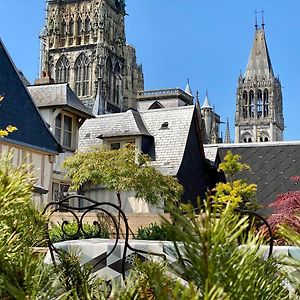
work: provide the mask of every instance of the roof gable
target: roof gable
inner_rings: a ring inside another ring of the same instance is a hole
[[[1,103],[0,112],[0,128],[4,128],[8,125],[16,126],[18,130],[10,134],[5,140],[5,141],[49,152],[56,152],[61,151],[61,147],[47,127],[32,99],[27,89],[24,85],[15,66],[5,48],[1,40],[0,41],[0,95],[4,97],[4,99]]]

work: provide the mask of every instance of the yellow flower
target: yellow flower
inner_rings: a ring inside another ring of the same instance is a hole
[[[4,137],[8,135],[8,132],[5,130],[0,129],[0,137]]]
[[[6,127],[6,131],[9,133],[13,132],[17,130],[17,127],[10,125]]]

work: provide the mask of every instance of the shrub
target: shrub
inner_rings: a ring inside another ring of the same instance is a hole
[[[59,224],[55,226],[50,229],[49,234],[50,238],[53,243],[68,240],[83,239],[88,237],[91,238],[109,238],[109,233],[107,229],[106,228],[102,228],[88,223],[83,224],[83,229],[85,232],[87,236],[84,235],[82,231],[80,230],[77,235],[78,225],[76,222],[71,222],[63,226],[64,229],[62,229],[62,224]]]
[[[164,227],[159,225],[155,223],[151,223],[150,225],[146,227],[142,227],[138,228],[138,232],[136,238],[139,240],[168,240],[167,235],[167,233]]]

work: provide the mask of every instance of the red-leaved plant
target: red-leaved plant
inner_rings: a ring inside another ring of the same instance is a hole
[[[300,233],[300,190],[296,191],[290,191],[278,195],[273,203],[269,204],[267,207],[273,209],[273,212],[267,220],[274,234],[276,244],[281,245],[285,244],[285,241],[281,238],[277,236],[278,226],[281,225],[286,225],[292,229]],[[267,236],[268,234],[265,226],[262,226],[260,230],[263,234]],[[300,176],[294,176],[290,178],[293,181],[300,181]]]

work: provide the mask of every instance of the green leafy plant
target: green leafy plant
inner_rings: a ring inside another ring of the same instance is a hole
[[[168,239],[167,234],[167,232],[164,227],[155,223],[151,223],[150,225],[146,227],[142,227],[138,228],[138,233],[137,231],[136,239],[141,240],[166,240]]]
[[[86,238],[86,235],[91,238],[109,238],[109,232],[107,228],[100,228],[97,226],[87,223],[83,224],[83,229],[86,234],[82,233],[81,229],[77,235],[76,234],[78,230],[78,224],[75,222],[71,222],[65,225],[64,226],[64,232],[62,229],[62,225],[60,224],[54,226],[50,229],[49,234],[50,239],[53,243],[67,240],[82,239]]]
[[[158,205],[160,201],[171,202],[178,201],[183,190],[181,185],[171,176],[165,176],[158,171],[151,165],[149,156],[139,153],[133,145],[128,146],[117,150],[111,150],[104,147],[93,148],[90,152],[77,152],[74,156],[67,159],[63,165],[68,175],[72,181],[71,189],[77,190],[88,182],[98,185],[103,185],[108,189],[116,191],[119,202],[119,206],[121,206],[120,192],[127,191],[135,192],[137,198],[142,198],[148,203],[154,205]]]
[[[224,203],[229,203],[240,208],[245,209],[256,210],[258,206],[255,200],[255,196],[257,188],[255,184],[249,184],[244,180],[234,180],[236,174],[244,170],[250,169],[249,166],[240,162],[241,156],[239,155],[233,155],[231,151],[228,151],[225,157],[223,162],[219,165],[219,170],[223,171],[229,180],[225,183],[221,182],[217,184],[215,188],[212,191],[211,200],[217,203],[219,202]]]

